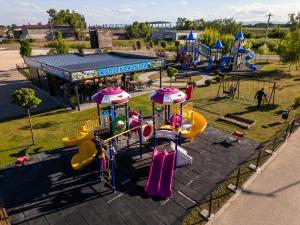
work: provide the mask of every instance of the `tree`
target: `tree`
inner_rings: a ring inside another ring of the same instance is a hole
[[[31,56],[32,52],[32,49],[31,44],[29,40],[21,40],[19,41],[20,45],[20,54],[22,57],[26,56],[28,56],[26,57]]]
[[[131,39],[142,38],[145,40],[149,41],[151,36],[152,29],[149,24],[148,22],[142,23],[140,23],[136,21],[131,25],[126,28],[126,33],[127,37]]]
[[[269,48],[267,44],[265,44],[261,45],[258,49],[258,53],[261,55],[267,55],[269,52]]]
[[[223,51],[224,54],[228,54],[230,52],[231,48],[231,44],[233,43],[234,37],[232,34],[225,34],[221,36],[221,41],[223,45],[224,48]]]
[[[205,28],[205,29],[202,35],[202,43],[210,47],[211,47],[215,44],[218,39],[220,35],[218,31],[208,28]]]
[[[30,109],[37,106],[38,105],[42,102],[39,98],[35,96],[35,92],[33,89],[29,88],[22,88],[18,90],[17,90],[11,95],[12,99],[12,103],[26,110],[28,115],[31,133],[31,135],[33,146],[35,143],[35,142],[33,134],[33,130],[31,120]]]
[[[174,75],[178,73],[178,70],[177,69],[172,67],[168,67],[167,72],[167,74],[170,79],[170,87],[171,85],[171,84],[173,76],[176,76]]]
[[[71,11],[69,9],[57,11],[57,10],[52,8],[47,11],[47,12],[49,16],[49,24],[58,25],[63,25],[67,24],[75,30],[75,35],[76,33],[77,38],[82,39],[83,35],[83,31],[86,27],[86,24],[84,16],[74,11],[75,10]]]
[[[56,41],[55,39],[53,46],[54,44],[54,48],[50,49],[48,53],[48,54],[52,55],[50,54],[65,54],[69,52],[69,47],[68,45],[63,38],[62,34],[61,32],[57,32],[56,37]]]

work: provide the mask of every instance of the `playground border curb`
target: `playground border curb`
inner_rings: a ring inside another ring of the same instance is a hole
[[[283,150],[289,141],[289,139],[287,139],[280,147],[277,151],[273,152],[273,155],[259,167],[253,175],[249,177],[249,179],[242,185],[240,189],[238,189],[232,197],[215,213],[213,218],[206,223],[204,224],[209,225],[214,225],[214,223],[221,215],[225,210],[231,206],[242,193],[244,189],[246,189],[256,178],[258,176],[273,162]]]

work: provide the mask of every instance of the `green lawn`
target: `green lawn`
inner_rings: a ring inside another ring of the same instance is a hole
[[[265,79],[277,81],[276,100],[276,107],[268,111],[255,111],[255,101],[237,100],[232,100],[213,101],[209,100],[217,94],[218,84],[214,84],[208,87],[203,87],[195,89],[193,100],[195,109],[203,114],[211,125],[231,132],[235,130],[241,130],[237,126],[217,121],[219,117],[227,113],[238,113],[242,116],[256,121],[255,125],[248,130],[244,130],[248,138],[258,141],[263,141],[267,139],[284,126],[281,124],[276,125],[276,122],[281,121],[280,113],[282,109],[287,108],[291,110],[290,118],[299,113],[300,113],[300,107],[293,109],[294,97],[300,94],[300,76],[299,71],[293,70],[290,74],[288,71],[288,66],[279,64],[267,64],[257,76]],[[62,145],[62,137],[72,134],[82,124],[84,120],[96,117],[96,109],[91,109],[81,112],[70,112],[63,109],[59,109],[44,113],[33,115],[32,121],[37,144],[34,146],[30,146],[30,133],[27,118],[22,118],[0,123],[0,157],[2,165],[9,163],[14,162],[17,156],[24,154],[24,148],[30,153],[36,153],[52,149]],[[133,98],[130,102],[131,107],[143,112],[144,115],[151,115],[151,105],[146,95]],[[241,89],[241,94],[249,97],[254,96],[256,86],[255,88],[249,88]],[[245,84],[246,87],[251,85]]]

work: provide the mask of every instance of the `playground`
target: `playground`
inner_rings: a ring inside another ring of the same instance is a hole
[[[60,109],[33,115],[33,125],[37,144],[33,146],[28,142],[29,128],[22,118],[0,123],[0,137],[6,140],[0,143],[1,164],[6,167],[0,171],[0,184],[1,196],[13,224],[179,224],[183,222],[192,223],[189,219],[185,221],[186,216],[209,196],[215,190],[235,172],[241,164],[252,160],[258,151],[259,144],[267,140],[287,125],[287,121],[300,112],[298,107],[294,105],[294,99],[299,93],[299,76],[297,72],[287,72],[288,66],[278,63],[267,63],[256,65],[252,63],[253,53],[242,46],[243,36],[241,32],[237,35],[230,56],[221,56],[222,43],[219,41],[209,50],[190,33],[191,46],[187,44],[181,51],[191,52],[193,66],[203,72],[219,72],[221,81],[193,89],[191,84],[186,86],[186,91],[177,89],[174,81],[169,87],[155,88],[149,93],[133,97],[127,92],[117,87],[103,88],[91,94],[91,100],[98,106],[81,112]],[[240,70],[240,65],[247,66],[251,76],[238,76],[234,73]],[[208,65],[203,66],[200,56],[203,57],[204,47],[207,52]],[[258,98],[258,91],[263,91],[261,106],[257,106]],[[212,79],[202,74],[199,80]],[[146,60],[156,60],[154,57]]]

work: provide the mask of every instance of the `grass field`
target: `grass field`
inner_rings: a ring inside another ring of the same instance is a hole
[[[256,87],[245,89],[241,95],[248,96],[248,100],[232,100],[210,101],[212,97],[216,96],[218,84],[214,84],[208,87],[197,88],[194,93],[193,101],[195,109],[203,114],[211,125],[231,132],[235,130],[241,130],[237,126],[217,121],[219,117],[227,113],[237,113],[243,117],[251,119],[256,121],[255,125],[248,130],[243,130],[248,138],[261,142],[267,139],[284,126],[284,124],[280,124],[281,118],[280,114],[282,109],[287,108],[291,110],[290,114],[290,118],[299,113],[300,113],[300,107],[293,109],[294,97],[300,96],[300,76],[299,71],[293,70],[290,74],[288,71],[288,66],[280,64],[267,64],[257,76],[264,79],[277,81],[276,98],[276,106],[268,111],[256,111],[255,102],[249,99],[256,93]],[[15,161],[16,157],[24,154],[24,149],[31,153],[36,153],[52,149],[62,145],[61,139],[66,135],[69,135],[75,132],[76,128],[82,124],[84,120],[96,117],[96,109],[91,109],[81,112],[70,112],[63,109],[59,109],[48,112],[34,115],[32,119],[36,141],[36,146],[31,146],[30,133],[27,117],[0,123],[0,163],[4,165]],[[151,105],[146,95],[133,98],[130,102],[130,106],[138,110],[142,110],[144,115],[151,114]],[[250,86],[246,83],[245,86]]]

